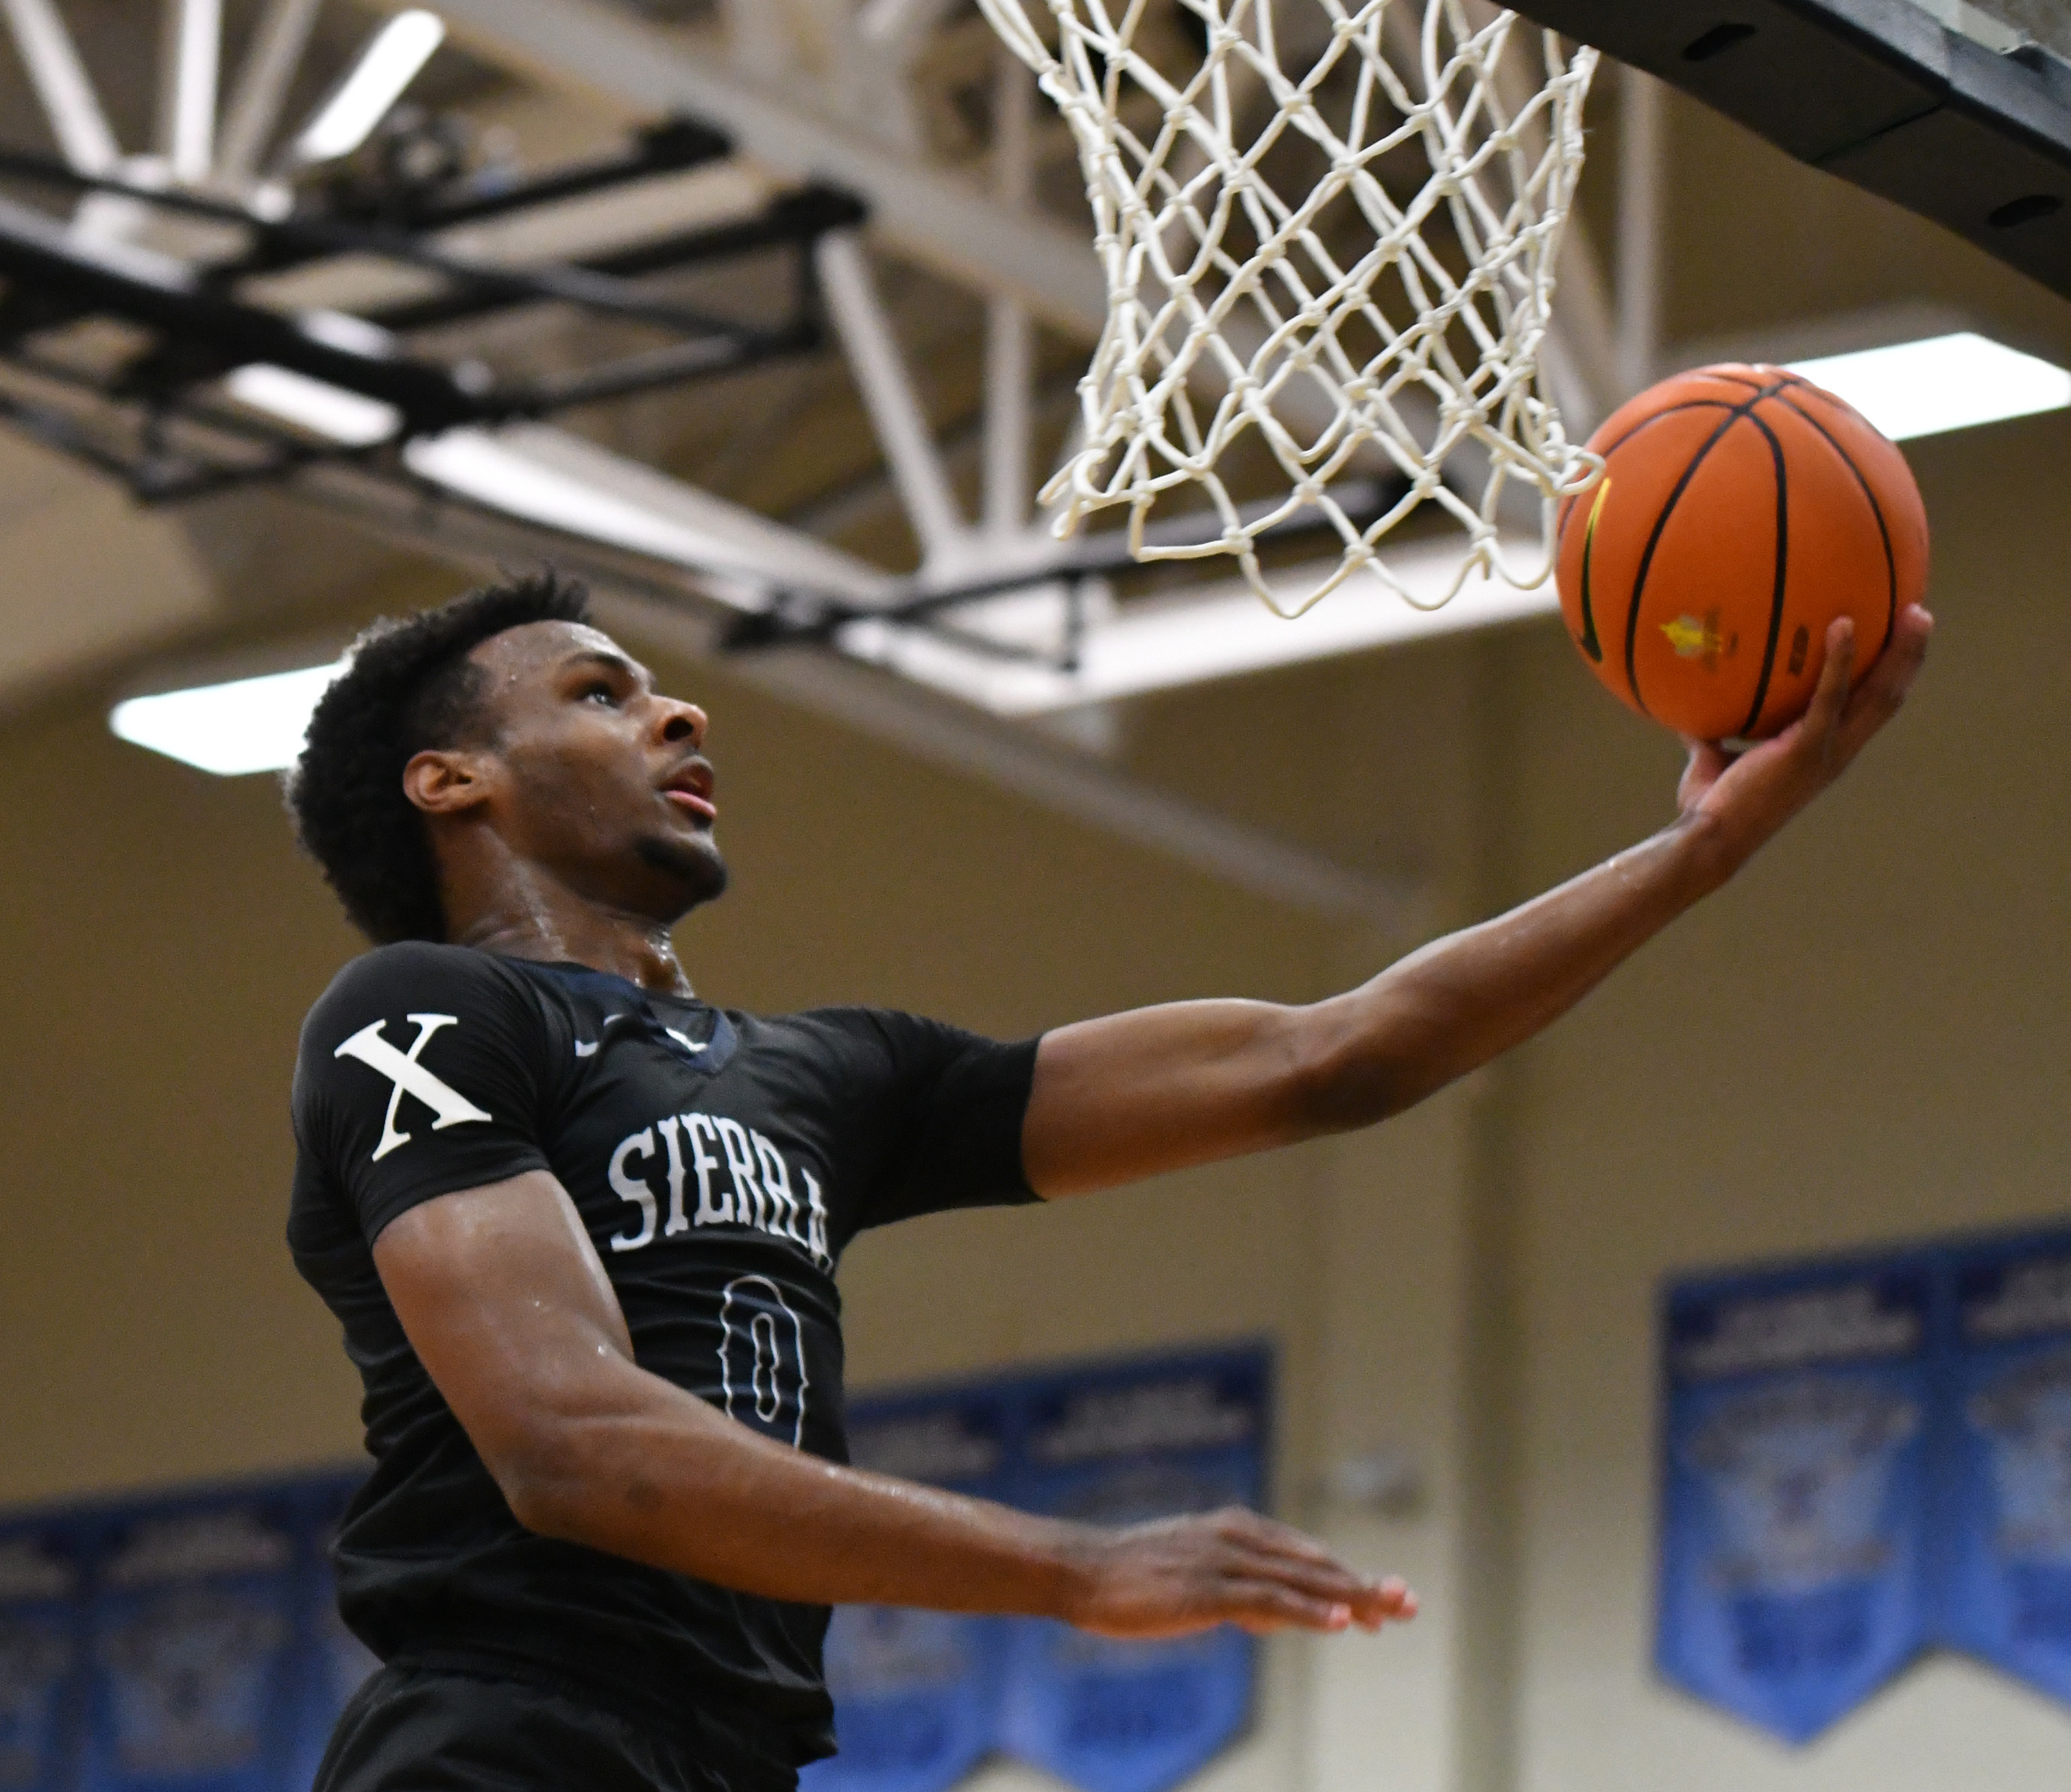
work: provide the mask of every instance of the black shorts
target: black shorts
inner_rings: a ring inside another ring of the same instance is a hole
[[[564,1693],[525,1682],[441,1669],[391,1664],[372,1675],[342,1714],[316,1778],[313,1792],[796,1792],[796,1769],[744,1748],[716,1723],[701,1726],[692,1712],[680,1727],[647,1726]]]

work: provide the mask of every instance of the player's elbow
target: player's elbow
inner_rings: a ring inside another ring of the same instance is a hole
[[[478,1448],[518,1523],[535,1534],[557,1540],[593,1545],[607,1525],[607,1495],[613,1481],[608,1463],[608,1426],[594,1420],[556,1412],[537,1410],[514,1415]]]
[[[587,1489],[580,1480],[541,1470],[532,1463],[520,1466],[502,1466],[492,1472],[514,1517],[524,1529],[543,1538],[578,1543],[586,1541],[588,1509]]]
[[[1399,1016],[1400,1024],[1377,1025],[1371,1015],[1355,1014],[1333,1000],[1300,1011],[1288,1073],[1289,1101],[1298,1131],[1308,1137],[1355,1130],[1378,1123],[1413,1105],[1430,1091],[1420,1072],[1414,1027]]]
[[[482,1459],[517,1522],[530,1532],[562,1540],[579,1540],[572,1533],[581,1528],[586,1480],[576,1450],[566,1441],[556,1439],[548,1427],[502,1439],[499,1447],[480,1449]]]

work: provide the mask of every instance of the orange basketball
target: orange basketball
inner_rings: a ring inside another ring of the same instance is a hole
[[[1659,383],[1617,410],[1589,441],[1607,465],[1601,482],[1565,503],[1560,519],[1558,589],[1570,634],[1598,678],[1626,703],[1677,732],[1705,740],[1771,736],[1802,713],[1818,681],[1827,625],[1844,614],[1855,619],[1858,677],[1881,654],[1899,610],[1923,597],[1930,561],[1925,509],[1904,457],[1848,404],[1801,378],[1771,366],[1720,365],[1685,372]]]

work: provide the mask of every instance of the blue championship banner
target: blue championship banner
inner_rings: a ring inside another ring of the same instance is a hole
[[[1088,1792],[1163,1792],[1195,1772],[1243,1729],[1250,1718],[1255,1666],[1251,1638],[1229,1629],[1176,1642],[1112,1642],[1043,1621],[990,1619],[872,1607],[839,1608],[830,1624],[826,1654],[840,1753],[802,1775],[805,1792],[945,1792],[994,1752],[1016,1756]],[[1069,1369],[858,1400],[849,1414],[852,1456],[859,1465],[1035,1511],[1093,1522],[1121,1523],[1264,1499],[1272,1362],[1265,1349],[1250,1347]]]
[[[0,1792],[56,1792],[75,1783],[83,1668],[85,1658],[80,1535],[76,1526],[48,1519],[0,1527]]]
[[[285,1781],[292,1747],[301,1553],[295,1501],[287,1491],[269,1491],[190,1501],[109,1517],[98,1540],[90,1610],[92,1634],[91,1712],[84,1786],[95,1792],[273,1792]]]
[[[1943,1391],[1943,1639],[2063,1700],[2071,1700],[2071,1235],[1976,1245],[1953,1255]]]
[[[331,1473],[289,1481],[237,1486],[27,1515],[0,1523],[0,1792],[302,1792],[310,1784],[339,1711],[374,1663],[342,1626],[325,1548],[359,1474]]]
[[[837,1704],[839,1754],[805,1770],[803,1784],[811,1792],[945,1792],[994,1749],[998,1733],[1004,1626],[996,1619],[890,1607],[844,1606],[835,1611],[826,1643],[828,1685]],[[965,1390],[858,1404],[849,1415],[851,1458],[859,1466],[990,1499],[1006,1499],[1009,1418],[1007,1402],[997,1390]]]
[[[1254,1349],[1058,1377],[1028,1384],[1015,1504],[1033,1511],[1099,1523],[1126,1523],[1232,1504],[1262,1504],[1269,1425],[1269,1358]],[[1088,1792],[1162,1792],[1202,1767],[1248,1725],[1256,1667],[1253,1638],[1227,1626],[1187,1639],[1155,1642],[1109,1642],[1052,1622],[1028,1622],[1015,1626],[1009,1661],[1003,1748]]]
[[[1841,1265],[1686,1284],[1671,1291],[1665,1306],[1664,1470],[1657,1665],[1668,1680],[1794,1743],[1816,1734],[1900,1671],[1928,1639],[1929,1489],[1927,1433],[1930,1417],[1934,1273],[1928,1258],[1917,1255],[1879,1265]]]

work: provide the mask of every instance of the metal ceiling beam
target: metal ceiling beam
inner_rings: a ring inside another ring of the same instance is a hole
[[[909,522],[923,551],[924,564],[938,564],[957,550],[966,528],[925,416],[853,232],[835,232],[819,239],[815,260],[823,293]]]
[[[20,56],[47,115],[56,143],[69,165],[84,173],[101,173],[113,167],[121,151],[68,30],[52,0],[0,0]]]
[[[380,334],[355,320],[282,317],[215,295],[184,263],[125,244],[81,243],[46,214],[0,198],[0,273],[36,294],[80,311],[113,314],[164,334],[186,349],[207,351],[228,365],[267,362],[397,407],[416,429],[435,429],[475,420],[484,407],[441,367],[383,352],[371,341]]]
[[[720,161],[731,154],[732,145],[725,135],[689,119],[671,119],[635,130],[628,146],[608,153],[563,164],[555,169],[453,198],[437,193],[420,206],[413,202],[402,219],[414,229],[440,230],[515,212],[531,213],[549,202],[623,191],[629,184],[649,176],[683,173]],[[463,188],[480,188],[481,174],[464,181]]]
[[[757,212],[740,214],[725,223],[662,236],[603,255],[565,258],[576,270],[624,280],[742,257],[761,250],[780,248],[807,250],[825,232],[847,229],[862,223],[860,209],[846,196],[818,188],[777,196]],[[363,303],[355,308],[369,321],[393,330],[407,330],[445,325],[533,301],[522,295],[458,289],[392,303]],[[494,259],[522,268],[529,262],[523,256],[500,256]],[[324,282],[309,281],[306,288],[322,292]],[[269,300],[278,309],[277,288]]]
[[[232,182],[249,178],[257,172],[275,133],[314,23],[319,0],[267,0],[228,104],[220,137],[219,162],[222,173]]]
[[[0,172],[64,189],[113,193],[191,217],[207,218],[257,238],[264,248],[297,260],[318,255],[361,253],[432,273],[453,282],[526,302],[560,302],[584,310],[680,331],[708,333],[738,330],[748,336],[758,333],[679,303],[653,299],[624,281],[560,261],[519,268],[430,245],[408,231],[299,214],[269,220],[233,204],[177,190],[158,192],[113,178],[77,174],[48,158],[0,149]],[[199,277],[188,263],[153,252],[149,258],[166,279],[194,286]],[[11,236],[18,218],[29,219],[23,229],[55,224],[43,215],[2,201]],[[822,228],[846,221],[854,210],[822,205]]]
[[[983,477],[983,527],[994,538],[1009,538],[1027,528],[1031,496],[1029,474],[1031,415],[1036,359],[1034,331],[1026,306],[1012,297],[994,295],[988,301],[986,339]],[[993,147],[993,185],[1002,202],[1017,209],[1027,205],[1034,183],[1033,132],[1036,89],[1032,74],[1003,43],[994,49],[994,142]]]
[[[613,194],[547,203],[523,215],[492,217],[436,231],[424,240],[432,249],[510,269],[571,262],[594,272],[631,277],[675,263],[642,257],[643,252],[699,232],[716,233],[766,215],[774,208],[769,185],[734,162],[637,181]],[[248,277],[239,283],[239,294],[278,310],[347,310],[380,321],[384,310],[420,302],[444,304],[452,284],[429,270],[349,251]]]
[[[159,127],[160,146],[176,182],[196,185],[207,177],[213,163],[220,41],[220,0],[166,0],[160,64]]]
[[[1024,211],[1011,210],[972,181],[915,161],[757,90],[736,68],[593,0],[445,0],[441,14],[480,53],[552,86],[576,84],[609,94],[645,115],[683,112],[731,133],[742,154],[787,178],[817,179],[850,190],[870,205],[873,229],[903,254],[978,289],[1016,297],[1052,324],[1089,338],[1098,334],[1106,313],[1101,277],[1086,233]]]
[[[1667,181],[1665,87],[1644,72],[1626,64],[1619,70],[1620,137],[1615,286],[1620,398],[1642,391],[1654,381],[1660,349],[1665,260],[1664,224]]]

